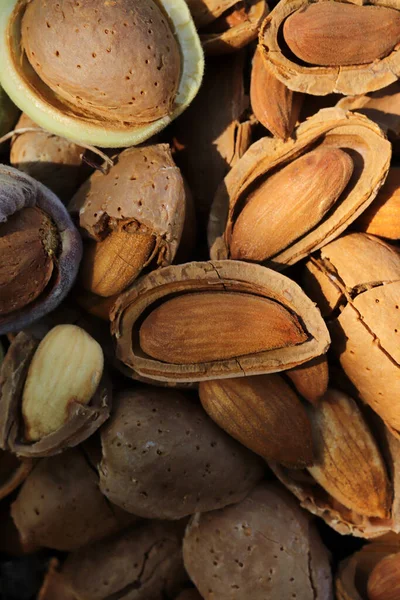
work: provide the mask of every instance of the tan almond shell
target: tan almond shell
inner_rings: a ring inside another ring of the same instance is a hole
[[[81,448],[73,448],[60,455],[40,460],[24,483],[11,507],[11,513],[24,546],[33,545],[64,551],[72,551],[91,543],[122,529],[136,520],[135,516],[124,512],[109,502],[99,490],[98,477]]]
[[[237,51],[256,39],[258,34],[259,29],[263,20],[269,12],[268,5],[266,0],[248,0],[246,3],[249,7],[247,15],[249,19],[221,33],[206,33],[200,32],[200,38],[205,54],[210,55],[224,54]]]
[[[37,129],[37,131],[30,131],[14,136],[11,144],[10,161],[11,165],[28,174],[49,188],[64,202],[68,202],[83,180],[85,171],[82,167],[82,156],[84,148],[58,136],[53,135],[41,129],[26,115],[22,114],[15,128],[16,130],[28,128]]]
[[[341,298],[337,305],[345,303],[339,315],[328,324],[332,337],[332,348],[347,375],[357,389],[363,401],[370,405],[381,417],[394,435],[400,438],[400,413],[398,402],[400,390],[400,380],[398,334],[400,330],[400,256],[397,250],[376,237],[360,233],[353,233],[341,237],[322,249],[320,258],[316,257],[306,265],[309,277],[315,279],[312,288],[306,282],[305,287],[310,296],[320,305],[320,296],[334,288]],[[312,292],[319,287],[319,293]]]
[[[309,475],[304,472],[304,477],[299,476],[298,472],[284,468],[276,463],[269,463],[270,467],[278,478],[297,498],[300,502],[301,506],[313,514],[322,518],[329,526],[342,535],[350,535],[368,539],[377,538],[390,532],[400,533],[400,441],[394,437],[377,416],[366,413],[368,417],[368,423],[378,444],[388,469],[389,476],[393,489],[393,498],[390,519],[371,518],[357,514],[336,501]]]
[[[0,450],[0,500],[3,499],[14,491],[27,477],[31,471],[34,465],[34,461],[31,459],[19,459],[9,452],[8,451]]]
[[[276,482],[262,482],[242,502],[216,511],[194,515],[187,527],[183,545],[183,554],[185,566],[192,580],[205,598],[223,600],[240,600],[247,598],[254,600],[287,600],[295,598],[299,600],[333,600],[332,579],[328,552],[322,543],[314,523],[306,512],[302,511],[294,498]]]
[[[237,3],[237,0],[185,0],[188,6],[197,29],[200,29],[213,21],[222,15],[225,11],[229,9]]]
[[[327,108],[320,111],[297,128],[292,138],[286,141],[265,137],[254,143],[226,177],[215,197],[211,211],[208,233],[211,259],[224,259],[229,257],[228,246],[234,224],[235,211],[238,204],[259,178],[299,157],[317,145],[349,148],[354,162],[354,172],[349,184],[340,199],[326,215],[320,224],[267,261],[266,265],[278,269],[295,263],[339,236],[363,211],[374,199],[379,189],[383,185],[389,169],[391,156],[391,146],[378,126],[364,116],[334,108]]]
[[[380,125],[383,130],[388,132],[390,137],[398,138],[400,131],[400,82],[396,81],[383,89],[367,94],[344,97],[337,102],[337,106],[346,110],[352,110],[364,115]]]
[[[129,290],[120,296],[111,312],[111,329],[116,341],[116,357],[130,369],[133,377],[137,374],[143,377],[164,381],[196,381],[261,374],[281,371],[299,365],[325,353],[329,345],[330,339],[324,322],[318,310],[296,283],[282,275],[259,265],[235,261],[209,261],[207,262],[196,262],[170,267],[151,273],[140,280]],[[254,293],[262,297],[273,299],[298,316],[309,336],[306,342],[295,346],[268,351],[237,358],[190,365],[180,365],[164,363],[150,358],[142,353],[138,344],[137,333],[138,321],[145,310],[160,299],[166,299],[167,295],[197,291],[224,291]]]
[[[332,93],[339,93],[345,95],[362,94],[383,88],[396,81],[400,74],[400,47],[395,47],[389,55],[370,64],[334,67],[302,65],[290,59],[285,55],[282,45],[280,31],[284,21],[290,14],[311,4],[313,0],[282,0],[264,21],[260,29],[259,40],[264,59],[268,62],[277,78],[292,90],[307,93],[313,95],[326,95]],[[384,6],[399,9],[398,0],[370,0],[369,4],[376,6]],[[346,0],[351,4],[361,4],[356,0]]]
[[[176,150],[174,157],[188,180],[192,192],[195,199],[197,212],[207,218],[213,198],[218,187],[230,168],[234,165],[249,147],[252,127],[249,121],[242,122],[241,118],[249,105],[249,100],[245,93],[244,82],[245,56],[242,51],[228,56],[216,57],[207,67],[199,93],[189,108],[173,125],[174,143]]]
[[[335,588],[337,600],[367,600],[367,584],[368,578],[374,567],[385,557],[393,553],[399,552],[400,548],[399,544],[394,542],[375,542],[365,545],[362,549],[340,563],[339,567],[335,580]]]
[[[71,401],[68,421],[56,431],[47,435],[37,442],[31,443],[24,441],[22,431],[23,423],[21,411],[21,400],[23,389],[30,363],[40,341],[33,334],[20,332],[12,342],[0,369],[0,448],[13,452],[18,456],[35,458],[55,455],[70,447],[76,446],[93,434],[105,421],[110,414],[112,393],[111,384],[105,373],[102,378],[95,394],[88,405],[84,405]]]
[[[118,155],[113,166],[106,175],[98,170],[84,183],[72,199],[68,207],[71,214],[79,213],[80,225],[90,237],[98,241],[102,239],[101,233],[108,218],[115,220],[132,219],[145,226],[159,239],[159,266],[169,265],[173,260],[177,251],[182,234],[185,218],[186,195],[184,182],[180,171],[173,161],[169,144],[159,144],[127,149]]]
[[[199,37],[185,0],[159,0],[157,3],[166,17],[179,47],[181,58],[181,68],[179,85],[171,113],[148,124],[136,126],[121,119],[113,121],[109,119],[83,113],[51,91],[38,76],[27,60],[21,40],[21,20],[28,0],[2,0],[2,10],[0,14],[0,81],[2,86],[14,102],[37,123],[46,130],[75,142],[105,147],[120,148],[140,144],[163,129],[182,113],[194,98],[200,86],[204,68],[204,58]],[[123,44],[124,30],[119,33]]]

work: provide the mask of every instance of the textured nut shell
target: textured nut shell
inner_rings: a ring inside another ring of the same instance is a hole
[[[320,111],[296,129],[294,138],[284,141],[271,138],[264,138],[254,143],[226,177],[215,197],[210,216],[209,237],[211,259],[223,259],[228,257],[228,250],[226,242],[230,239],[238,204],[246,195],[258,178],[265,176],[268,172],[297,158],[319,143],[319,147],[341,147],[348,148],[355,164],[352,179],[336,205],[314,229],[264,263],[280,270],[285,265],[293,264],[337,237],[372,202],[385,179],[389,168],[391,153],[391,146],[377,125],[363,116],[345,112],[337,108],[328,108]],[[228,218],[224,217],[228,209]]]
[[[299,398],[283,378],[276,374],[261,376],[200,382],[199,393],[203,408],[218,425],[241,443],[267,460],[273,460],[292,468],[302,468],[313,463],[312,438],[311,427],[305,410]]]
[[[92,435],[109,416],[112,396],[111,385],[105,373],[102,378],[94,396],[89,405],[71,402],[68,421],[58,430],[47,435],[37,442],[31,443],[25,442],[22,436],[22,425],[21,402],[23,389],[30,363],[40,341],[30,333],[20,332],[11,344],[0,370],[0,447],[11,451],[19,456],[34,457],[50,456],[61,452],[67,448],[77,445]]]
[[[266,0],[250,0],[244,4],[248,5],[247,11],[247,20],[221,33],[204,33],[200,32],[200,39],[206,55],[213,55],[224,54],[237,51],[256,39],[261,24],[269,11]]]
[[[183,548],[185,567],[204,599],[233,600],[249,597],[253,600],[288,598],[295,597],[299,600],[312,600],[317,597],[326,600],[332,599],[332,585],[328,554],[307,514],[301,510],[295,500],[277,484],[262,483],[248,497],[239,504],[209,513],[195,515],[187,527]]]
[[[199,29],[209,24],[223,14],[227,10],[236,4],[238,0],[186,0],[196,26]]]
[[[160,240],[159,265],[166,266],[173,261],[181,238],[185,216],[185,202],[186,194],[183,180],[180,172],[173,161],[170,149],[166,143],[158,145],[127,149],[119,155],[114,167],[105,175],[97,171],[85,182],[72,199],[68,209],[73,214],[79,212],[80,226],[94,239],[100,241],[107,230],[107,219],[114,219],[118,221],[124,219],[132,219],[145,226]]]
[[[33,467],[34,463],[32,459],[19,459],[7,451],[0,450],[0,500],[1,500],[10,494],[26,479]]]
[[[36,206],[49,216],[55,224],[59,234],[61,247],[57,262],[57,272],[54,276],[51,287],[35,301],[13,314],[0,318],[0,335],[12,331],[18,331],[36,321],[54,309],[62,301],[69,291],[76,277],[82,254],[82,244],[80,236],[73,224],[67,211],[56,195],[43,185],[29,176],[11,167],[0,165],[0,222],[6,222],[9,216],[26,207]]]
[[[71,109],[89,119],[94,118],[104,119],[105,123],[125,121],[133,126],[140,126],[168,116],[172,112],[180,77],[180,51],[172,27],[158,3],[153,0],[120,0],[115,4],[94,1],[77,4],[72,0],[62,0],[58,3],[44,3],[39,0],[31,0],[26,6],[21,25],[21,40],[29,63],[39,77],[52,91],[69,104]]]
[[[109,422],[101,431],[103,457],[99,469],[101,490],[112,502],[127,511],[146,518],[167,519],[179,519],[199,511],[214,510],[243,499],[262,477],[264,469],[262,461],[217,427],[204,412],[199,404],[184,396],[180,392],[149,387],[119,393],[116,399],[113,414]]]
[[[292,90],[315,95],[325,95],[331,93],[338,93],[346,95],[362,94],[386,87],[397,79],[400,73],[400,61],[399,48],[397,47],[387,56],[370,64],[339,67],[320,67],[305,65],[285,55],[279,33],[285,19],[295,11],[311,4],[311,0],[283,0],[264,21],[260,30],[259,41],[264,59],[268,62],[275,76]],[[369,4],[399,8],[396,2],[387,3],[381,0],[374,0]]]
[[[83,173],[82,164],[82,158],[83,148],[67,140],[44,131],[37,131],[33,132],[27,132],[14,137],[11,146],[10,161],[12,166],[26,173],[49,188],[61,199],[65,202],[69,201],[81,182]],[[22,114],[16,125],[16,129],[31,128],[39,127],[26,115]]]
[[[399,546],[394,543],[373,542],[373,543],[366,545],[359,551],[341,562],[335,580],[335,587],[337,600],[365,600],[367,597],[367,580],[373,568],[386,556],[399,551]]]
[[[400,167],[391,167],[384,185],[379,192],[375,200],[361,216],[357,220],[354,224],[354,229],[378,236],[395,240],[400,239]]]
[[[346,110],[351,110],[363,114],[380,125],[382,129],[388,132],[389,136],[396,138],[400,133],[400,81],[395,81],[394,83],[380,90],[364,95],[350,96],[342,98],[337,102],[337,106]]]
[[[326,327],[318,311],[314,305],[294,282],[275,272],[256,265],[248,264],[238,261],[211,261],[194,263],[165,268],[144,277],[129,290],[119,297],[111,312],[112,330],[117,343],[116,355],[134,374],[162,381],[195,381],[276,372],[297,366],[326,352],[329,342]],[[142,354],[137,339],[137,322],[143,312],[156,301],[174,293],[205,291],[256,292],[259,296],[270,298],[280,303],[300,318],[309,339],[303,344],[242,357],[193,365],[176,365],[164,363],[150,359]]]
[[[33,544],[63,551],[72,551],[102,538],[125,527],[136,518],[111,505],[98,489],[98,478],[88,461],[83,451],[79,449],[71,449],[58,456],[44,459],[39,462],[24,483],[10,510],[24,545]]]
[[[204,67],[204,60],[199,38],[185,0],[162,0],[162,11],[170,22],[179,45],[182,60],[180,81],[172,113],[149,124],[140,126],[133,126],[121,120],[114,123],[100,119],[90,119],[71,109],[70,105],[44,85],[29,64],[22,51],[21,36],[21,19],[28,0],[4,0],[0,20],[0,83],[17,105],[44,129],[62,137],[66,136],[74,142],[96,145],[103,147],[124,147],[139,144],[163,129],[187,107],[195,96],[200,86]],[[90,54],[90,60],[94,60]]]
[[[173,125],[174,138],[176,149],[176,159],[188,181],[196,202],[196,210],[207,218],[212,201],[218,186],[228,171],[244,153],[250,144],[251,126],[249,121],[240,122],[250,103],[244,89],[245,54],[241,51],[232,55],[214,58],[208,65],[199,93],[187,111]]]
[[[49,566],[38,595],[38,600],[53,600],[57,597],[57,600],[77,600],[77,597],[69,587],[68,583],[60,572],[60,564],[58,559],[52,558],[49,562]]]
[[[342,535],[353,535],[357,537],[370,539],[379,537],[390,532],[400,532],[400,442],[393,436],[376,415],[371,414],[368,419],[368,423],[378,444],[386,463],[393,489],[393,500],[390,518],[384,519],[364,517],[347,509],[339,503],[334,501],[311,477],[307,479],[305,475],[298,477],[297,471],[291,471],[272,463],[268,464],[278,478],[297,498],[303,508],[320,517],[331,527]]]
[[[68,587],[80,598],[94,598],[101,600],[116,598],[123,600],[160,600],[182,579],[182,565],[181,534],[177,525],[154,521],[112,536],[103,541],[98,542],[69,555],[62,569],[62,574]]]

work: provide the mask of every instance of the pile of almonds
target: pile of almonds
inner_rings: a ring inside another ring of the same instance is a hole
[[[278,0],[1,0],[0,22],[0,600],[400,600],[400,0]]]

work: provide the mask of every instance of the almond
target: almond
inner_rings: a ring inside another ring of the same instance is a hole
[[[247,202],[234,224],[230,246],[231,258],[259,261],[265,260],[275,255],[318,224],[326,213],[338,199],[348,183],[353,171],[353,161],[347,153],[337,148],[327,148],[321,147],[302,156],[262,182],[248,197]]]
[[[269,299],[243,293],[217,292],[205,292],[194,294],[185,294],[169,300],[151,312],[140,328],[139,334],[141,348],[145,353],[158,360],[176,364],[186,364],[228,359],[273,349],[299,344],[307,340],[307,335],[296,317],[279,303]]]
[[[383,459],[359,409],[353,399],[336,390],[329,390],[318,407],[310,411],[315,443],[315,459],[314,466],[308,468],[311,475],[331,496],[346,507],[363,516],[389,518],[392,499],[391,488]]]
[[[400,167],[391,167],[386,180],[373,203],[367,209],[354,224],[356,230],[386,238],[395,240],[400,239]]]
[[[46,335],[37,348],[29,367],[22,398],[22,411],[25,427],[25,438],[30,441],[36,441],[57,430],[68,420],[70,403],[88,404],[97,390],[103,372],[104,360],[102,349],[98,343],[82,329],[74,325],[60,325],[55,327]]]
[[[223,429],[242,444],[267,460],[273,460],[292,468],[303,468],[313,462],[311,427],[304,407],[296,394],[280,375],[272,375],[218,380],[201,382],[199,388],[200,397],[203,407],[212,419]]]
[[[400,597],[400,552],[385,557],[375,566],[370,575],[367,586],[368,598],[370,600],[398,600]]]
[[[331,66],[339,66],[367,64],[384,57],[389,54],[400,40],[400,13],[396,10],[380,6],[359,6],[342,2],[316,2],[291,14],[284,23],[283,30],[283,36],[289,48],[297,58],[312,65]]]
[[[325,354],[311,361],[293,369],[288,370],[285,374],[288,376],[295,386],[298,393],[312,404],[317,404],[327,391],[329,379],[329,375],[328,362]]]

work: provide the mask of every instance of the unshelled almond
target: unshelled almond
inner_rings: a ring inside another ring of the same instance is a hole
[[[373,517],[388,518],[392,501],[392,492],[385,466],[379,450],[356,403],[348,396],[336,390],[329,390],[317,408],[309,410],[314,434],[315,452],[315,461],[313,466],[308,469],[315,480],[336,500],[348,508],[355,511],[359,514]]]
[[[400,552],[385,557],[375,566],[370,575],[367,586],[368,598],[370,600],[398,600],[400,597]]]
[[[22,396],[22,411],[25,429],[25,438],[30,441],[36,441],[56,431],[67,422],[70,407],[72,403],[88,404],[96,391],[103,373],[104,359],[101,347],[93,338],[82,329],[74,325],[60,325],[53,328],[44,338],[39,345],[30,364]]]
[[[326,148],[322,147],[305,154],[265,180],[249,197],[234,226],[230,246],[231,258],[259,261],[265,260],[275,255],[318,224],[326,213],[338,199],[349,181],[353,171],[353,163],[351,157],[345,152],[337,148]]]
[[[367,64],[386,56],[391,52],[400,40],[400,11],[381,6],[360,6],[342,2],[331,1],[313,3],[296,11],[287,18],[283,27],[283,36],[289,48],[296,57],[309,64],[325,66],[342,66]]]
[[[162,361],[178,364],[186,364],[228,359],[305,342],[307,338],[299,320],[278,302],[250,294],[223,292],[206,292],[194,294],[185,294],[169,300],[151,312],[142,325],[139,332],[141,350],[150,356]]]

